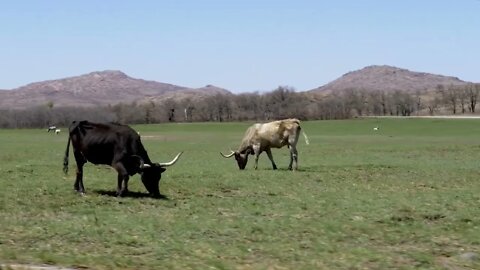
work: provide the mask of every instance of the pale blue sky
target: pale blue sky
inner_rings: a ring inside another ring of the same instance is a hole
[[[98,0],[64,1],[24,1],[2,1],[0,8],[0,89],[11,89],[33,82],[79,75],[100,70],[120,70],[133,77],[191,87],[201,87],[208,84],[213,84],[235,92],[269,91],[282,84],[294,87],[299,91],[309,90],[327,83],[350,71],[370,65],[391,65],[416,71],[455,76],[467,81],[480,82],[480,0],[367,0],[363,1],[251,0],[230,0],[102,1]]]

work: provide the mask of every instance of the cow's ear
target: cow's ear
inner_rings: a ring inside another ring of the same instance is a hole
[[[143,159],[139,156],[135,155],[131,155],[129,159],[129,163],[135,168],[138,168],[139,171],[143,170],[147,164],[144,164],[144,163]]]

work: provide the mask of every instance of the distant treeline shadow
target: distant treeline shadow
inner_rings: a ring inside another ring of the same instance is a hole
[[[164,200],[168,200],[170,199],[166,196],[161,194],[161,195],[157,197],[153,197],[148,193],[139,192],[133,191],[129,191],[128,193],[121,197],[130,198],[147,198]],[[116,193],[116,191],[110,190],[94,190],[94,192],[100,195],[105,196],[118,197]]]

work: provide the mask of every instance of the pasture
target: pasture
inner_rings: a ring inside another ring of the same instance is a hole
[[[245,171],[239,171],[234,160],[222,158],[218,152],[236,149],[249,123],[195,123],[132,126],[141,133],[143,143],[153,161],[168,161],[179,151],[185,151],[179,162],[162,174],[160,190],[166,199],[149,199],[137,174],[130,179],[131,197],[115,198],[116,172],[107,167],[87,164],[84,171],[84,181],[87,195],[82,197],[72,191],[75,174],[75,159],[70,154],[70,173],[66,177],[61,170],[67,139],[67,131],[57,135],[41,130],[0,130],[0,263],[44,264],[87,269],[393,269],[480,269],[480,125],[480,120],[416,119],[358,119],[356,120],[303,122],[302,126],[310,138],[310,145],[306,145],[302,135],[299,140],[299,172],[286,171],[289,159],[287,148],[273,150],[273,156],[280,170],[273,171],[265,152],[260,156],[259,169],[254,172],[252,156]],[[381,130],[372,130],[377,124]]]

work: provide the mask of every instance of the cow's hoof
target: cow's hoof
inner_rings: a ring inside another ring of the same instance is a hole
[[[80,189],[75,188],[74,191],[79,194],[81,195],[85,195],[85,191]]]
[[[156,194],[150,194],[152,198],[157,199],[163,199],[167,197],[159,193],[154,193]]]
[[[129,192],[128,189],[125,189],[121,190],[117,190],[116,195],[118,197],[125,197],[128,193]]]

